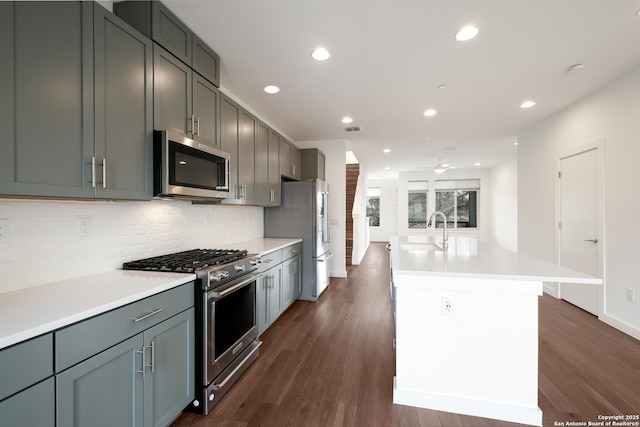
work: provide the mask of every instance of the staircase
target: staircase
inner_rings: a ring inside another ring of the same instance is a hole
[[[346,235],[346,265],[352,265],[353,240],[353,224],[352,213],[357,184],[359,173],[359,164],[346,164],[346,211],[345,215]]]

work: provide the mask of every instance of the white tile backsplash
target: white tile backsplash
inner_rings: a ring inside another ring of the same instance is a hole
[[[147,257],[196,248],[211,248],[263,237],[263,208],[253,207],[209,205],[194,205],[184,202],[154,200],[149,202],[65,201],[39,201],[0,199],[0,218],[9,219],[10,231],[8,242],[0,244],[0,293],[120,268],[124,262]],[[91,221],[91,234],[85,237],[78,237],[78,217],[89,217]]]

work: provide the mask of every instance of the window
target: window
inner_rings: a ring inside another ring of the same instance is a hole
[[[427,211],[428,181],[410,181],[407,183],[408,191],[408,229],[423,229],[427,227]]]
[[[380,226],[380,200],[381,188],[367,188],[366,205],[366,213],[369,220],[369,226]]]
[[[444,213],[447,217],[447,228],[477,228],[477,205],[479,189],[480,184],[479,180],[458,180],[454,181],[436,181],[436,205],[435,209]],[[436,227],[441,229],[444,225],[441,217],[436,217]]]

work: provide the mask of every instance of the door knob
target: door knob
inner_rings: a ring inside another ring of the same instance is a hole
[[[586,239],[584,240],[585,242],[598,243],[598,239],[596,238],[594,239]]]

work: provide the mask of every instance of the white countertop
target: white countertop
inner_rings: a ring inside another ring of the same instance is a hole
[[[71,279],[50,284],[0,294],[0,349],[85,319],[156,294],[196,279],[194,274],[115,270],[114,271]]]
[[[246,250],[251,254],[263,255],[292,245],[303,241],[302,239],[280,238],[260,238],[236,243],[229,245],[223,246],[222,249],[242,249]]]
[[[393,275],[401,275],[490,279],[597,284],[602,284],[602,279],[535,258],[519,254],[473,238],[449,236],[449,244],[446,250],[441,249],[442,237],[436,238],[428,236],[393,236],[390,240]]]

